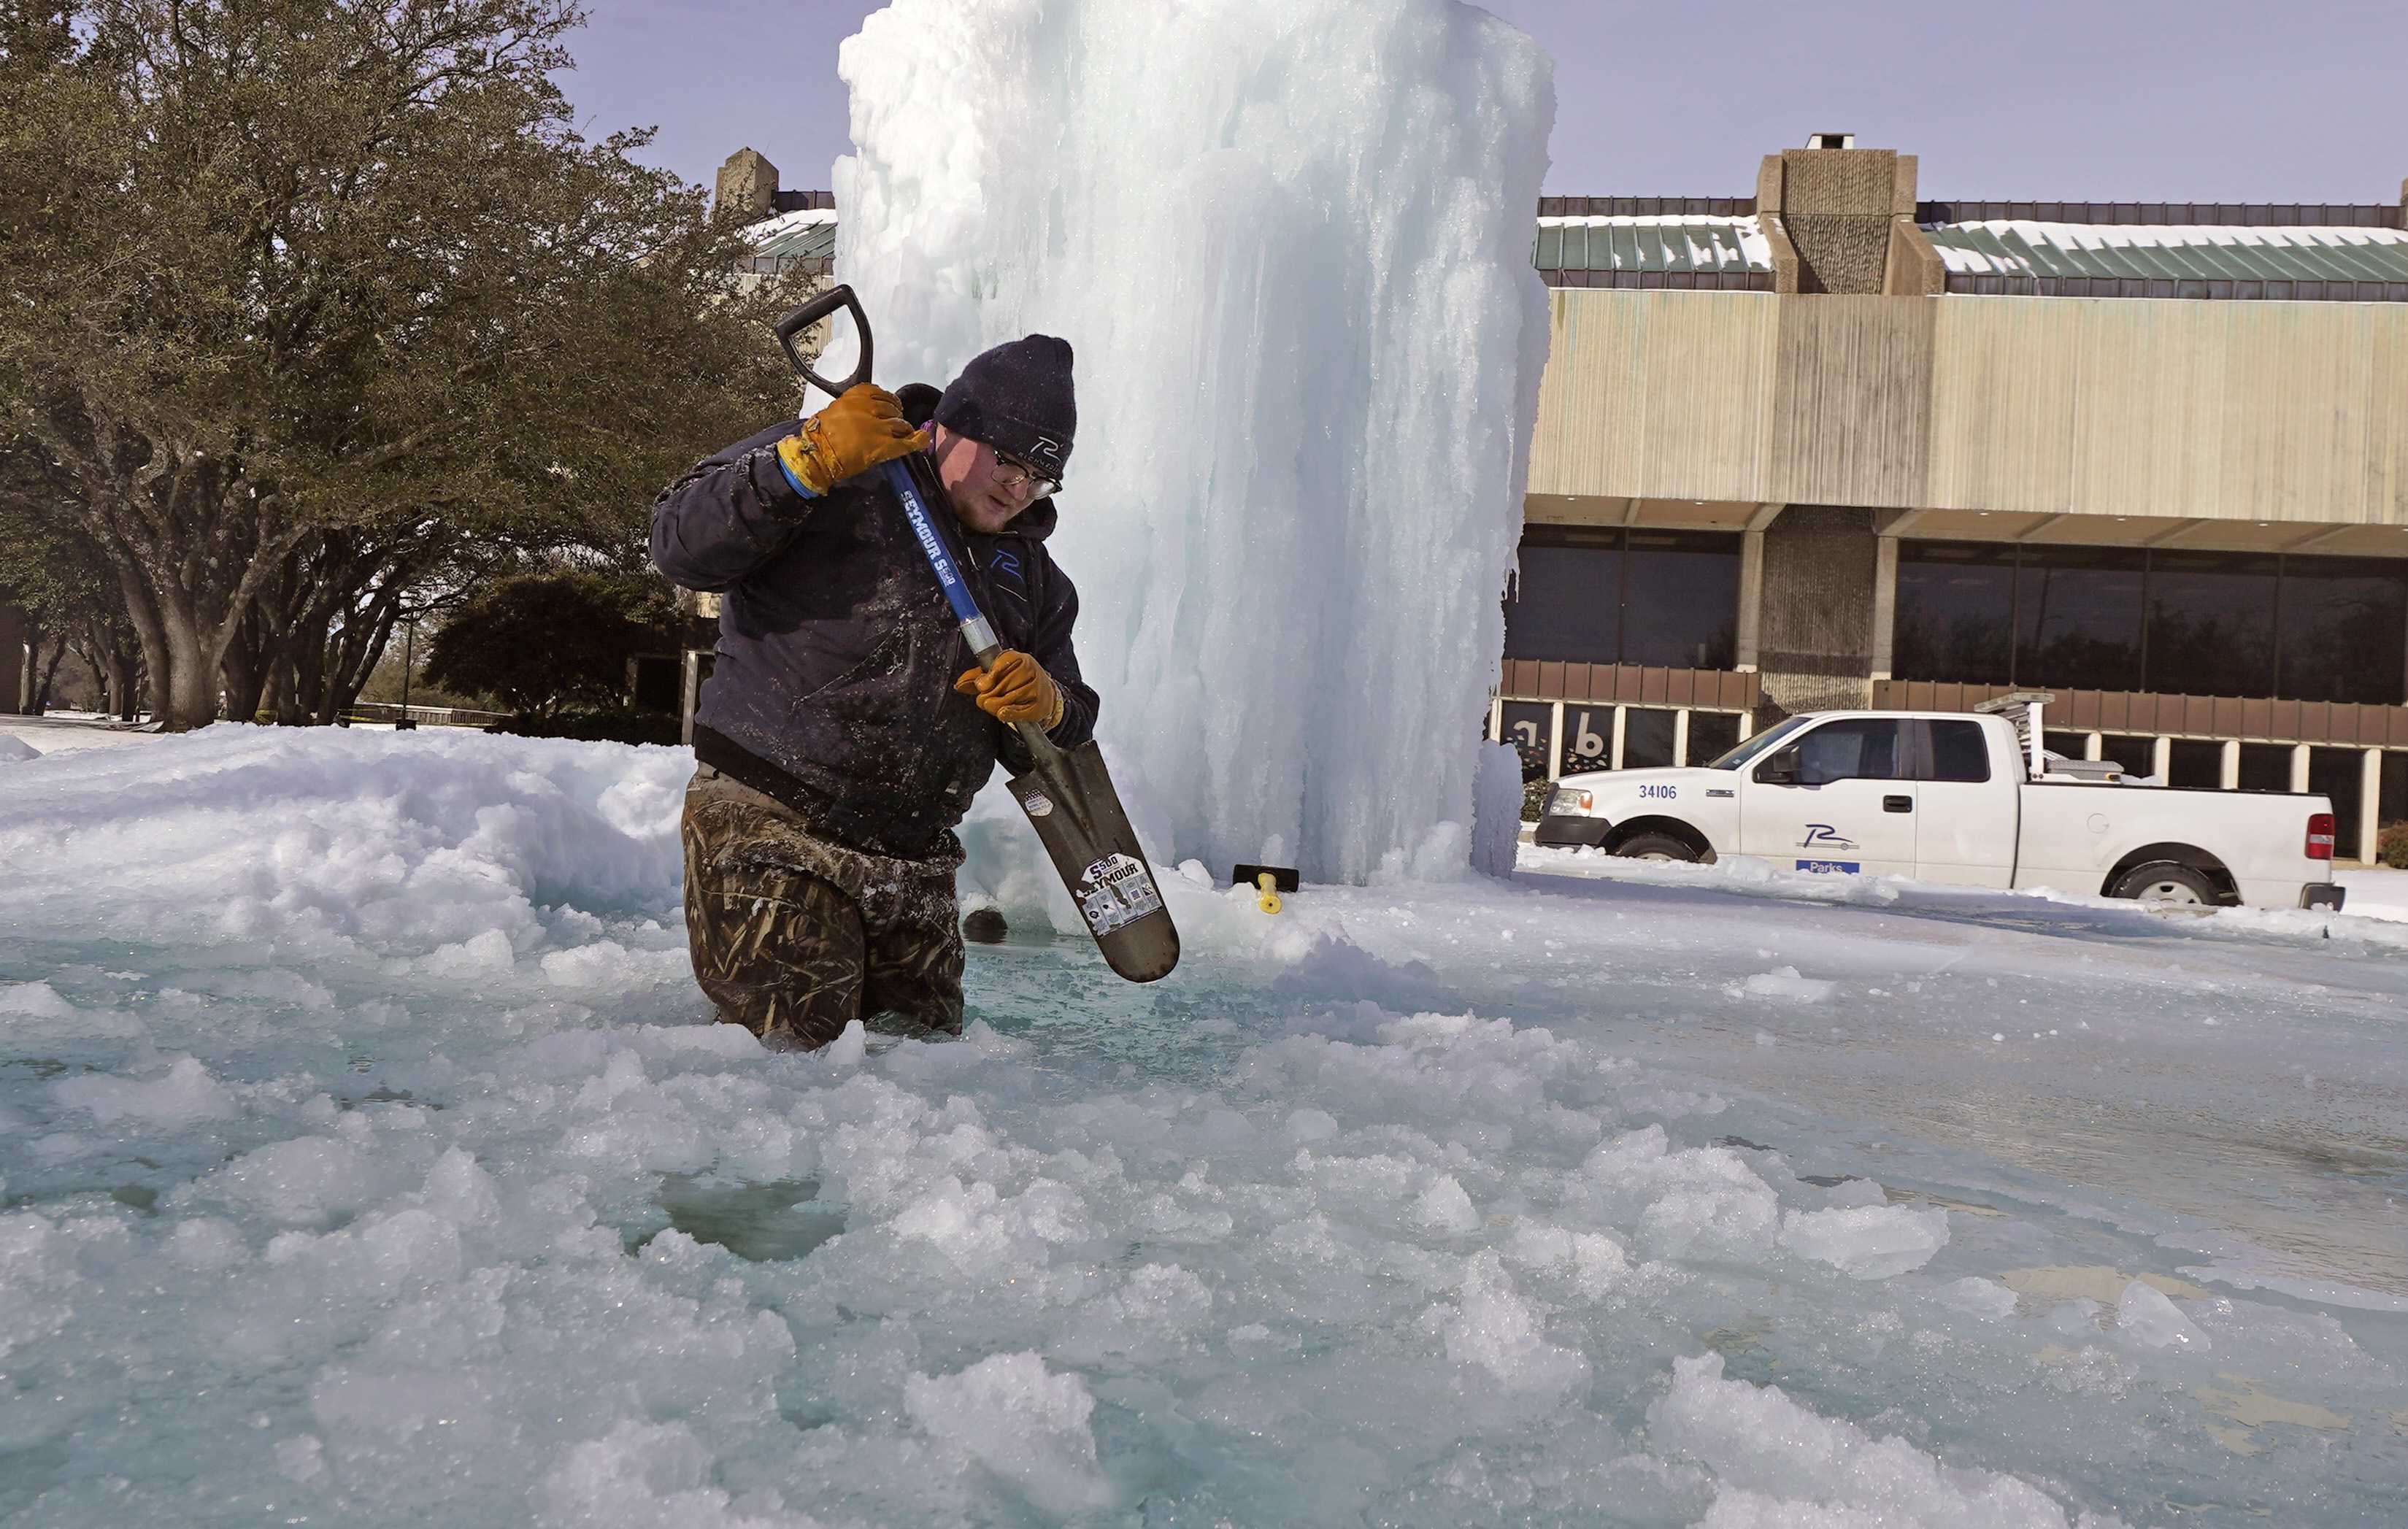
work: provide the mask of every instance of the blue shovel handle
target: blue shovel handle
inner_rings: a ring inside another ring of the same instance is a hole
[[[882,464],[887,481],[901,502],[909,523],[940,585],[973,655],[982,669],[992,668],[1001,646],[932,519],[906,462],[896,459]]]

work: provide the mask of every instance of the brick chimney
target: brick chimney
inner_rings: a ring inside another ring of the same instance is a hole
[[[767,217],[773,213],[779,189],[779,172],[776,166],[757,151],[747,146],[729,157],[717,172],[715,195],[717,206],[723,209],[733,207],[755,217]]]
[[[1806,293],[1926,294],[1942,290],[1945,278],[1937,255],[1914,221],[1918,158],[1892,150],[1856,148],[1853,134],[1815,133],[1806,148],[1766,156],[1759,170],[1757,206],[1770,234],[1777,230],[1784,237],[1774,241],[1777,267],[1784,251],[1795,255],[1795,288],[1777,280],[1780,289]]]

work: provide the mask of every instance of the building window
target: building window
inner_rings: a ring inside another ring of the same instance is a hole
[[[2280,632],[2280,696],[2306,700],[2401,704],[2408,647],[2402,629],[2408,629],[2408,568],[2393,560],[2295,557],[2285,560]]]
[[[2377,819],[2379,827],[2408,821],[2408,750],[2388,750],[2382,755],[2378,790]]]
[[[2294,750],[2292,745],[2244,743],[2240,746],[2238,788],[2245,792],[2287,793],[2292,790],[2292,764]]]
[[[2408,695],[2408,561],[2041,545],[1909,542],[1900,546],[1892,666],[1897,678],[2035,687],[2399,704]]]
[[[2149,777],[2156,774],[2154,737],[2141,736],[2107,735],[2102,739],[2101,758],[2119,764],[2128,776]]]
[[[1627,533],[1623,565],[1622,663],[1650,666],[1727,670],[1735,662],[1739,570],[1739,537],[1632,529]]]
[[[1740,541],[1736,535],[1532,526],[1520,546],[1518,578],[1505,605],[1507,658],[1693,668],[1729,668],[1734,662]]]
[[[1625,731],[1622,764],[1627,769],[1673,765],[1677,719],[1676,710],[1630,707],[1625,711]]]
[[[2174,788],[2209,790],[2221,789],[2222,780],[2223,745],[2214,741],[2177,738],[2171,742],[2168,784]]]
[[[1702,766],[1736,748],[1741,740],[1740,718],[1733,714],[1695,711],[1690,714],[1685,764]]]
[[[2279,561],[2276,557],[2192,552],[2156,552],[2149,559],[2147,690],[2158,693],[2210,695],[2271,695],[2276,693],[2275,640]]]
[[[2133,692],[2142,689],[2145,552],[2118,549],[2049,548],[2045,558],[2031,555],[2040,549],[2023,549],[2016,576],[2016,630],[2014,683]]]
[[[2013,677],[2015,549],[2013,545],[1905,542],[1900,548],[1896,599],[1893,670],[1899,678],[1957,680],[1970,683],[2007,684]]]
[[[1615,663],[1620,646],[1621,533],[1615,531],[1611,541],[1542,542],[1526,535],[1518,554],[1518,572],[1505,603],[1506,627],[1504,655],[1511,658]]]

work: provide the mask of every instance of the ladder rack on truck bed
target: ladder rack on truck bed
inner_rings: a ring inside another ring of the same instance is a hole
[[[2010,693],[1975,706],[1974,712],[2000,716],[2014,727],[2020,751],[2026,756],[2028,778],[2033,780],[2125,785],[2156,784],[2154,778],[2131,778],[2118,761],[2074,759],[2045,749],[2043,711],[2055,699],[2054,693],[2026,692]]]

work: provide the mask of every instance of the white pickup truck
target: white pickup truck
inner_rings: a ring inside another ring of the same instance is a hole
[[[1564,777],[1533,836],[1539,845],[1589,847],[1623,856],[1703,862],[1736,853],[1803,871],[1899,876],[1991,888],[2041,888],[2172,903],[2341,908],[2344,892],[2329,880],[2335,822],[2324,796],[2183,790],[2125,779],[2114,764],[2064,760],[2041,750],[2040,697],[2014,697],[2015,704],[1984,715],[1840,711],[1792,716],[1704,766],[1595,772]]]

